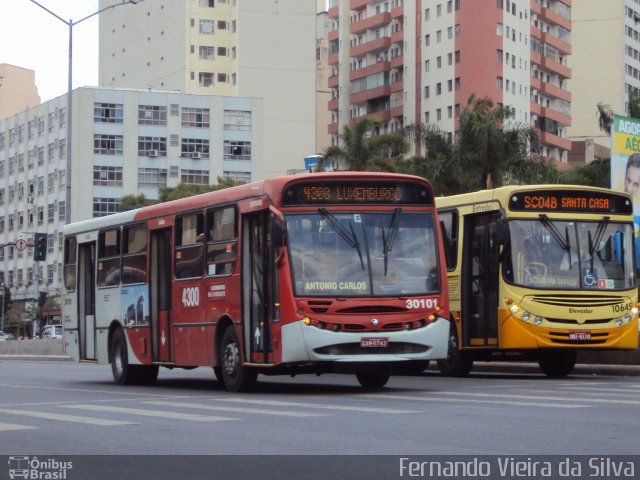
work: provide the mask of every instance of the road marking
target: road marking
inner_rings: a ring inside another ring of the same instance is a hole
[[[17,430],[36,429],[37,427],[22,425],[15,424],[3,423],[0,422],[0,431],[10,431]]]
[[[573,398],[548,396],[530,395],[501,394],[497,397],[495,394],[485,393],[453,392],[451,391],[443,391],[439,392],[429,392],[433,394],[444,395],[462,396],[501,398],[522,399],[544,400],[561,401],[575,401],[595,403],[607,403],[630,404],[640,404],[640,400],[623,400],[609,399]]]
[[[0,387],[17,388],[48,390],[69,391],[74,392],[107,394],[137,396],[135,395],[153,397],[167,397],[167,394],[158,394],[146,393],[135,391],[126,391],[126,388],[121,391],[112,389],[108,390],[105,390],[74,388],[52,387],[32,385],[22,385],[0,384]]]
[[[274,406],[297,407],[321,409],[334,410],[351,411],[373,413],[402,414],[419,413],[423,413],[422,411],[410,410],[403,410],[387,408],[360,407],[354,406],[334,405],[320,404],[301,402],[290,402],[270,400],[251,399],[241,398],[212,398],[212,400],[224,402]]]
[[[143,403],[162,406],[181,407],[209,410],[228,411],[233,412],[272,415],[299,417],[310,417],[327,416],[325,414],[295,411],[288,411],[266,410],[255,408],[232,407],[203,404],[186,403],[163,401],[146,401]]]
[[[567,390],[571,392],[577,391],[575,392],[583,391],[590,392],[590,394],[605,396],[635,396],[640,393],[640,391],[630,389],[620,388],[615,388],[615,392],[605,392],[600,388],[576,387],[563,387],[562,389],[563,391]]]
[[[547,408],[564,408],[568,409],[577,408],[586,408],[591,407],[590,405],[570,404],[562,404],[534,402],[513,401],[494,399],[496,400],[464,399],[459,398],[431,397],[418,397],[405,395],[383,394],[363,394],[363,396],[379,398],[383,398],[403,400],[427,402],[449,402],[487,404],[493,405],[497,404],[517,406],[527,406]]]
[[[58,407],[104,412],[121,413],[145,416],[195,421],[208,422],[234,420],[239,420],[235,418],[208,416],[176,412],[160,411],[152,411],[143,409],[119,407],[104,405],[99,405],[81,404],[79,405],[61,405]]]
[[[73,422],[74,423],[81,423],[102,426],[136,425],[137,423],[96,418],[72,415],[67,415],[56,413],[43,412],[1,408],[0,413],[7,413],[13,415],[23,415],[35,418],[40,418],[48,420]]]

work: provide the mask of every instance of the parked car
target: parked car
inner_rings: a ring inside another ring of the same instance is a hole
[[[40,334],[40,338],[61,339],[63,331],[61,325],[47,325],[41,328]]]
[[[2,331],[0,331],[0,341],[6,341],[10,339],[9,335],[5,333]]]

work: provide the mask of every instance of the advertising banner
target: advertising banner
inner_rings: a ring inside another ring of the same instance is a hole
[[[631,195],[633,200],[634,224],[636,252],[640,252],[640,201],[639,197],[640,189],[640,120],[623,116],[615,115],[611,133],[612,141],[611,172],[611,188]],[[636,268],[640,268],[640,255],[636,254]]]

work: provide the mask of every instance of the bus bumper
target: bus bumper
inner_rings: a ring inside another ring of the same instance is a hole
[[[317,362],[389,362],[413,360],[429,360],[446,358],[449,334],[449,321],[443,318],[439,318],[425,327],[413,330],[386,332],[334,332],[307,325],[300,321],[282,326],[282,363]],[[388,339],[387,347],[362,347],[362,339]]]

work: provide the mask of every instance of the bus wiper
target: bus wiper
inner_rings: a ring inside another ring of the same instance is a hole
[[[598,224],[596,231],[594,235],[593,242],[591,240],[591,233],[589,230],[589,253],[592,258],[598,245],[599,246],[609,222],[609,217],[605,216]]]
[[[568,251],[570,250],[570,246],[568,234],[568,230],[565,228],[565,238],[563,239],[561,233],[553,222],[544,214],[539,214],[540,221],[543,225],[549,232],[554,239],[562,249]]]
[[[383,245],[384,267],[384,275],[387,276],[388,258],[388,253],[392,251],[393,244],[398,230],[399,230],[398,223],[401,211],[401,208],[395,208],[390,224],[387,230],[389,232],[387,236],[383,227],[382,231]]]
[[[365,269],[364,263],[359,243],[354,229],[352,223],[349,223],[350,231],[346,229],[336,217],[324,208],[320,208],[318,211],[321,216],[346,243],[357,251],[363,270]]]

